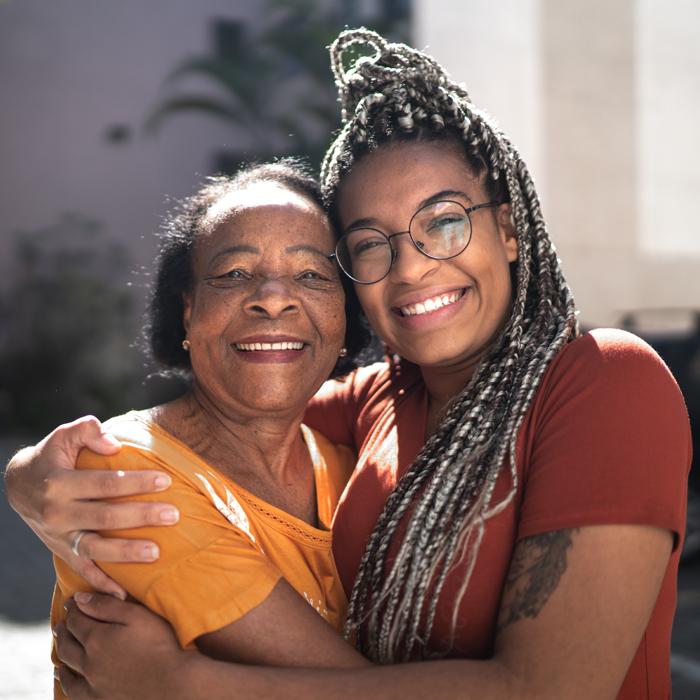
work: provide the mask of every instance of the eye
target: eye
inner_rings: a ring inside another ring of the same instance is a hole
[[[321,280],[326,278],[318,272],[309,270],[299,275],[298,279],[305,280]]]
[[[356,241],[352,247],[352,255],[358,257],[388,246],[388,242],[386,238],[378,236],[371,237],[366,237]]]
[[[462,225],[465,221],[464,217],[457,214],[447,214],[431,220],[427,228],[428,231],[444,228],[455,225]]]
[[[246,271],[240,268],[235,268],[222,274],[205,278],[205,281],[209,283],[211,286],[222,287],[232,286],[238,283],[252,279],[252,275]]]

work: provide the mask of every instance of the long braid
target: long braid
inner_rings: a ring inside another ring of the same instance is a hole
[[[509,200],[518,238],[518,256],[516,281],[510,318],[463,391],[450,402],[437,429],[389,497],[366,546],[349,604],[346,635],[357,634],[358,647],[375,661],[388,664],[430,654],[429,641],[441,591],[451,570],[459,564],[467,569],[453,606],[452,632],[453,636],[460,603],[467,589],[488,519],[502,511],[513,499],[517,486],[515,451],[518,432],[546,368],[565,343],[578,335],[574,302],[547,231],[534,185],[518,152],[487,115],[474,106],[464,88],[455,84],[433,58],[402,44],[392,44],[370,30],[359,29],[342,32],[329,50],[341,104],[342,127],[322,163],[321,182],[326,200],[332,207],[342,178],[359,158],[388,141],[456,135],[462,141],[468,161],[477,173],[486,168],[490,188]],[[505,497],[493,504],[494,484],[507,464],[511,487]],[[343,64],[348,48],[368,44],[374,54],[354,59],[348,68]],[[406,529],[391,564],[389,553],[400,525],[407,519]]]

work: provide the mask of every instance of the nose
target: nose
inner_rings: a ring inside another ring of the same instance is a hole
[[[437,269],[440,261],[428,257],[418,249],[406,231],[405,234],[398,234],[391,242],[394,250],[394,261],[389,276],[391,280],[397,283],[412,284],[420,281]]]
[[[280,279],[263,279],[244,304],[245,311],[252,315],[272,319],[295,314],[300,310],[298,300],[286,282]]]

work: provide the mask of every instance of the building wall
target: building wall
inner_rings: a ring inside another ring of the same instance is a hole
[[[688,0],[663,3],[659,0],[588,0],[506,0],[495,4],[486,0],[415,0],[415,43],[428,48],[459,82],[464,80],[475,102],[495,115],[529,164],[542,198],[545,216],[586,325],[616,325],[626,311],[641,309],[700,308],[700,232],[695,215],[697,194],[700,189],[700,133],[696,127],[700,113],[700,4]]]
[[[174,117],[154,136],[144,135],[142,128],[147,114],[163,91],[166,77],[184,58],[207,53],[211,48],[210,23],[216,17],[254,17],[255,1],[232,3],[227,0],[154,0],[145,3],[135,0],[112,2],[86,0],[8,0],[0,4],[0,85],[3,91],[0,124],[0,261],[9,264],[7,252],[14,233],[50,226],[65,212],[78,212],[103,224],[110,235],[127,244],[137,262],[147,264],[154,249],[152,235],[168,205],[167,198],[188,195],[203,176],[211,172],[213,152],[231,143],[236,134],[231,127],[205,116],[185,115]],[[131,126],[134,138],[114,145],[105,139],[105,130],[115,123]],[[203,92],[212,88],[203,82]]]

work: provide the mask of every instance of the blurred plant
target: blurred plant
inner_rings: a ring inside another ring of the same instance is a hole
[[[221,169],[230,170],[244,157],[268,158],[278,154],[304,154],[317,166],[332,130],[339,123],[336,97],[326,48],[345,25],[363,23],[395,40],[405,40],[408,26],[409,1],[386,0],[375,3],[374,14],[360,17],[353,2],[320,2],[316,0],[265,0],[261,13],[265,22],[250,26],[242,21],[220,20],[214,24],[214,52],[210,55],[189,58],[177,67],[166,80],[166,87],[176,91],[156,105],[146,119],[146,131],[154,132],[176,114],[195,112],[222,119],[243,131],[246,143],[228,164],[224,158]],[[219,88],[217,96],[184,90],[181,83],[195,76],[202,77]]]
[[[144,359],[134,342],[139,333],[140,301],[134,290],[127,286],[131,265],[124,246],[108,240],[99,224],[77,215],[68,215],[56,224],[40,230],[18,234],[13,247],[13,274],[0,294],[0,433],[32,436],[42,434],[61,422],[89,412],[104,418],[150,402],[153,389],[142,382],[146,374]]]

